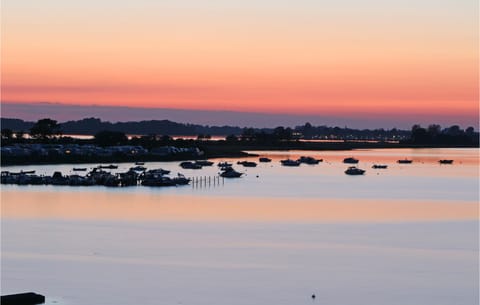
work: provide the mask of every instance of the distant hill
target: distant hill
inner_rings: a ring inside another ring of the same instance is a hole
[[[3,129],[10,129],[14,131],[23,131],[28,132],[30,128],[34,125],[34,122],[30,122],[21,120],[22,119],[5,118],[1,118],[0,125],[2,130]]]
[[[179,135],[194,136],[199,134],[218,135],[241,134],[243,129],[239,127],[225,126],[205,126],[199,125],[178,123],[167,120],[154,120],[135,122],[120,122],[114,123],[102,121],[97,118],[87,118],[77,121],[68,121],[60,124],[61,128],[63,134],[72,134],[93,135],[102,130],[115,131],[119,131],[128,134],[149,135],[147,134],[168,135]],[[33,126],[34,122],[29,122],[18,119],[6,118],[1,118],[1,128],[4,129],[6,128],[15,131],[27,131]]]

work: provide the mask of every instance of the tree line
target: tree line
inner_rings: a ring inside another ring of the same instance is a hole
[[[389,129],[391,130],[379,129],[370,130],[366,129],[360,130],[356,129],[324,126],[314,126],[308,122],[304,124],[293,128],[280,126],[272,129],[245,128],[241,129],[236,134],[232,133],[226,137],[226,142],[231,143],[253,142],[263,144],[274,144],[287,141],[297,141],[301,139],[329,139],[352,140],[373,140],[384,141],[395,140],[404,144],[427,145],[478,145],[478,133],[472,126],[462,130],[457,124],[443,129],[440,125],[432,124],[425,128],[417,124],[409,130]],[[46,118],[37,121],[29,129],[29,136],[27,140],[25,131],[14,131],[8,128],[2,128],[1,133],[2,146],[14,143],[67,143],[82,142],[81,140],[62,135],[63,126],[55,120]],[[147,148],[173,143],[173,138],[166,133],[160,135],[154,134],[141,135],[128,138],[126,132],[111,130],[97,130],[92,141],[84,141],[102,146],[121,145],[126,144],[143,146]],[[205,141],[211,138],[210,134],[198,133],[197,140]],[[177,145],[186,141],[176,141]]]

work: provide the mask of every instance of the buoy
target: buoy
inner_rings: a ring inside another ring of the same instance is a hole
[[[311,296],[312,300],[315,300],[316,297],[315,294],[311,294],[313,295]]]

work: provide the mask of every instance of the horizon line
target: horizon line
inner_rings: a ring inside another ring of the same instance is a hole
[[[88,118],[97,118],[110,122],[133,122],[165,119],[174,122],[191,124],[225,126],[246,126],[258,128],[270,128],[280,126],[296,127],[308,123],[318,126],[349,126],[354,129],[408,129],[417,124],[423,125],[436,124],[446,126],[458,125],[479,127],[478,115],[466,116],[437,115],[431,116],[420,113],[412,113],[404,118],[394,114],[364,113],[355,117],[349,114],[313,114],[281,113],[210,109],[192,109],[134,106],[127,105],[117,106],[92,104],[88,105],[78,104],[69,104],[58,102],[26,102],[0,101],[1,116],[7,118],[17,118],[29,121],[35,121],[42,118],[53,117],[63,122]]]

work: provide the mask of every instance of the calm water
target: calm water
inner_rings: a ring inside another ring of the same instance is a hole
[[[264,163],[255,168],[235,167],[245,172],[244,178],[215,183],[171,188],[130,187],[126,188],[39,186],[18,186],[2,185],[2,247],[1,294],[34,291],[46,295],[50,304],[377,304],[478,304],[478,249],[479,149],[394,149],[327,152],[258,152],[273,159],[273,163]],[[219,173],[216,166],[198,171],[181,169],[177,163],[146,163],[147,168],[162,168],[182,173],[189,177],[211,177]],[[318,166],[280,167],[279,159],[309,155],[325,159]],[[4,167],[9,171],[34,170],[41,174],[50,174],[58,170],[71,175],[72,165]],[[352,156],[360,159],[359,167],[367,170],[366,176],[347,176],[343,172],[347,167],[341,160]],[[389,164],[386,170],[371,170],[373,163]],[[414,164],[399,165],[396,159],[413,158]],[[438,159],[454,159],[454,165],[439,165]],[[118,171],[124,171],[134,164],[120,164]],[[215,161],[239,161],[234,158]],[[94,167],[99,164],[88,164],[81,167]],[[316,293],[315,302],[309,297]]]

